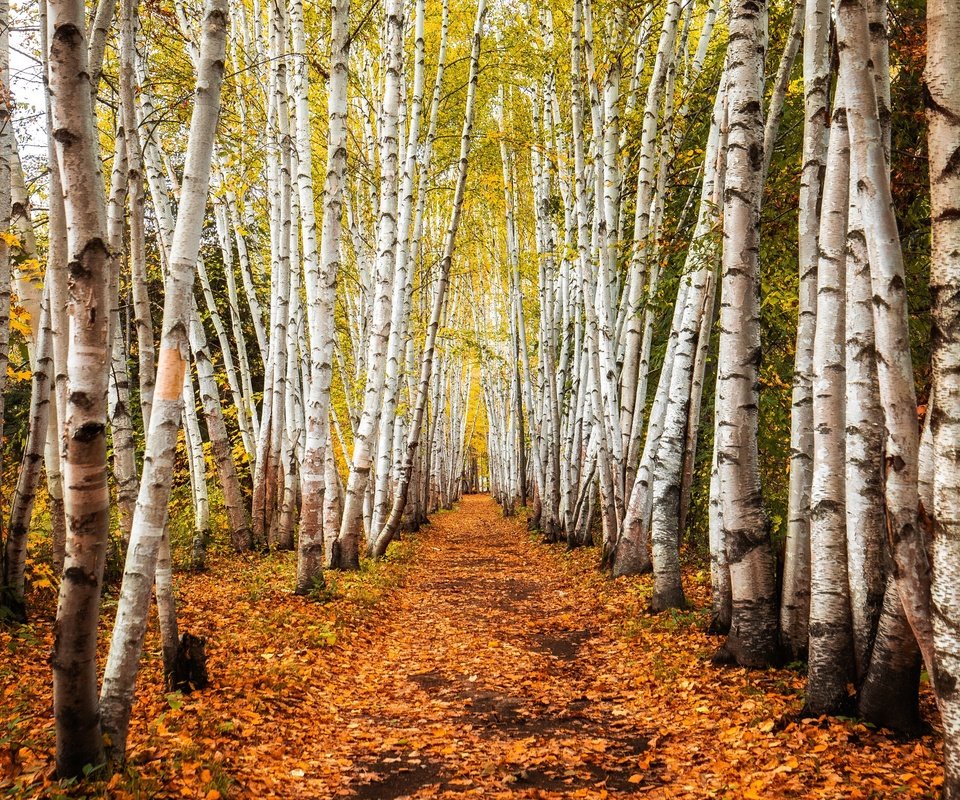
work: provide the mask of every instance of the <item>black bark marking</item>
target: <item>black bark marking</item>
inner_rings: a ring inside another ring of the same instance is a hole
[[[93,441],[104,434],[105,430],[105,424],[96,422],[87,422],[77,428],[73,435],[73,440],[86,443]]]

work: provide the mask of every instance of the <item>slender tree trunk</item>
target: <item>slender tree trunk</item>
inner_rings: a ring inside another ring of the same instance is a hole
[[[21,264],[16,264],[15,283],[20,303],[30,316],[30,334],[27,341],[32,373],[28,432],[11,506],[10,519],[0,560],[0,616],[6,612],[19,622],[27,620],[24,590],[27,541],[41,469],[50,448],[54,450],[51,461],[59,475],[59,456],[56,452],[56,423],[52,443],[49,436],[51,414],[53,373],[49,286],[41,290],[35,277],[26,273],[21,267],[36,262],[36,245],[30,212],[29,199],[14,137],[11,168],[12,228],[20,239]],[[62,525],[62,504],[59,518]]]
[[[126,151],[127,171],[127,198],[129,206],[131,287],[137,344],[140,405],[145,430],[148,428],[155,382],[156,358],[153,326],[145,253],[143,170],[136,101],[135,40],[138,0],[121,0],[119,67],[121,118]]]
[[[804,659],[807,649],[810,581],[810,495],[812,479],[813,444],[812,400],[813,348],[816,312],[819,211],[827,149],[828,96],[830,85],[830,0],[807,0],[803,43],[804,109],[803,164],[801,173],[798,246],[799,281],[798,323],[792,399],[788,518],[780,618],[780,642],[791,659]]]
[[[852,674],[852,639],[850,597],[847,569],[847,542],[844,479],[845,449],[845,252],[847,232],[850,156],[842,89],[838,88],[832,115],[819,237],[818,285],[814,347],[813,411],[814,449],[810,520],[811,580],[809,623],[809,662],[806,708],[813,715],[836,713],[847,700],[847,686]]]
[[[66,273],[69,249],[65,205],[56,143],[52,137],[48,137],[47,146],[48,161],[51,166],[49,184],[48,244],[46,278],[49,294],[51,321],[53,364],[53,404],[49,415],[47,444],[45,454],[48,488],[50,494],[52,526],[52,564],[57,573],[62,573],[65,561],[67,531],[63,480],[62,423],[66,416],[68,339],[67,332],[67,280]],[[44,58],[44,82],[47,89],[45,110],[49,130],[54,130],[51,95],[49,91],[49,52],[47,3],[40,3],[40,43]]]
[[[18,622],[27,622],[27,611],[24,593],[27,541],[37,488],[44,457],[50,412],[53,398],[51,390],[52,376],[52,333],[50,323],[49,294],[47,290],[41,302],[38,335],[35,342],[35,362],[33,368],[28,434],[11,506],[10,519],[2,556],[2,574],[0,578],[0,617],[5,612]]]
[[[464,198],[474,117],[474,108],[478,78],[483,22],[486,11],[486,0],[479,0],[475,25],[473,30],[469,77],[458,165],[457,180],[449,224],[445,235],[443,255],[440,266],[440,276],[421,359],[420,375],[415,406],[409,429],[405,459],[398,481],[390,514],[381,530],[376,535],[372,552],[373,557],[382,557],[393,538],[397,535],[407,500],[415,458],[417,454],[433,366],[434,350],[449,277]]]
[[[635,211],[633,253],[631,259],[630,291],[623,375],[621,379],[621,430],[630,437],[626,445],[628,472],[626,486],[628,492],[633,488],[633,465],[639,461],[643,427],[642,422],[634,419],[638,414],[642,417],[646,402],[648,358],[643,351],[645,332],[652,327],[652,314],[640,312],[645,280],[650,273],[648,261],[648,236],[650,229],[650,207],[654,189],[654,167],[660,106],[668,68],[673,61],[681,6],[677,0],[672,0],[666,6],[653,68],[644,105]],[[639,571],[644,565],[642,557],[634,567],[621,566],[618,571],[622,574]],[[647,298],[652,299],[655,289],[648,286]]]
[[[398,164],[398,121],[402,59],[402,9],[399,0],[389,0],[386,9],[386,26],[385,39],[387,51],[380,139],[380,158],[381,162],[379,216],[377,228],[377,255],[375,267],[375,294],[369,343],[363,409],[354,440],[353,456],[345,494],[341,530],[334,544],[331,567],[341,569],[357,569],[359,565],[359,551],[363,525],[363,504],[373,460],[374,434],[384,386],[387,349],[391,328],[391,307],[397,240]]]
[[[336,332],[334,326],[334,308],[340,246],[344,180],[346,171],[347,97],[349,70],[349,0],[337,0],[331,4],[331,61],[328,91],[328,147],[319,261],[318,313],[311,318],[311,379],[306,411],[306,443],[301,475],[302,489],[296,591],[302,595],[322,581],[322,566],[330,561],[332,542],[336,535],[327,525],[331,516],[325,510],[332,503],[331,490],[338,499],[338,487],[330,487],[333,442],[329,425],[332,364]]]
[[[405,145],[403,173],[399,198],[398,236],[392,306],[391,328],[387,351],[384,393],[378,437],[374,507],[369,533],[371,546],[386,517],[389,509],[389,489],[400,380],[400,364],[405,342],[405,328],[408,324],[409,310],[406,297],[412,286],[415,263],[409,260],[410,225],[414,210],[414,184],[417,151],[424,92],[424,20],[425,10],[423,0],[417,0],[414,25],[415,55],[413,98],[409,131]]]
[[[716,191],[722,184],[718,160],[721,144],[726,145],[726,132],[724,124],[723,81],[721,77],[721,89],[715,102],[705,155],[704,174],[697,225],[689,247],[682,281],[685,288],[678,292],[677,303],[683,310],[670,365],[670,378],[662,433],[659,439],[652,477],[652,527],[654,584],[653,609],[658,611],[685,604],[680,578],[679,556],[682,474],[695,378],[694,372],[708,291],[712,294],[713,261],[715,257],[714,230],[718,195]],[[713,303],[709,303],[711,316]]]
[[[205,8],[193,114],[180,203],[170,256],[156,388],[147,439],[144,467],[115,625],[105,672],[101,702],[104,732],[109,738],[110,755],[117,760],[123,760],[137,672],[146,628],[150,597],[167,519],[176,445],[181,422],[183,375],[189,363],[188,327],[192,310],[192,287],[209,184],[215,133],[219,113],[228,15],[225,0],[209,0]]]
[[[850,593],[854,654],[858,683],[863,681],[869,669],[873,669],[871,655],[885,593],[884,559],[887,552],[883,492],[883,415],[878,388],[870,265],[864,231],[856,196],[856,173],[851,169],[846,262],[846,411],[845,464],[847,571]],[[897,604],[889,604],[892,609],[900,606],[897,596]]]

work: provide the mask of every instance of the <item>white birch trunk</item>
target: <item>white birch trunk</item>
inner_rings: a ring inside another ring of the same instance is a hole
[[[375,557],[381,557],[398,531],[408,497],[415,458],[418,448],[433,367],[434,350],[450,272],[466,186],[468,163],[473,127],[475,99],[478,79],[483,23],[486,12],[486,0],[479,0],[471,47],[470,68],[458,164],[457,180],[449,224],[445,235],[443,255],[440,266],[440,275],[421,359],[421,366],[415,406],[408,435],[406,457],[400,473],[390,514],[381,530],[377,532],[371,554]]]
[[[52,333],[50,321],[49,292],[45,292],[39,309],[38,332],[35,342],[28,434],[13,496],[3,552],[0,556],[0,606],[14,621],[27,622],[27,609],[24,595],[27,542],[35,499],[45,452],[53,396],[51,390],[52,376]]]
[[[780,616],[781,645],[794,661],[804,658],[807,651],[810,580],[810,560],[809,527],[813,448],[812,398],[813,348],[816,310],[819,211],[827,149],[828,94],[830,86],[830,0],[807,0],[803,43],[804,105],[803,157],[800,187],[798,252],[799,274],[798,322],[792,396],[788,520]]]
[[[402,10],[399,0],[389,0],[386,10],[386,68],[380,137],[380,191],[375,272],[375,293],[367,359],[363,407],[354,442],[351,469],[346,488],[341,529],[333,548],[332,568],[359,569],[359,553],[363,524],[363,502],[372,465],[375,429],[384,386],[387,350],[391,328],[394,271],[396,262],[398,185],[398,121],[402,59]]]
[[[330,561],[332,542],[336,535],[328,524],[339,517],[339,507],[335,518],[325,510],[339,497],[338,486],[330,486],[333,441],[329,427],[332,366],[336,333],[333,314],[340,257],[341,220],[343,207],[343,189],[346,169],[347,97],[349,70],[349,0],[331,2],[331,51],[328,93],[328,141],[319,260],[319,312],[316,318],[316,333],[311,326],[311,378],[306,407],[306,441],[301,476],[301,502],[296,591],[303,595],[322,582],[322,566]]]
[[[66,219],[68,250],[64,262],[72,274],[69,290],[62,431],[66,524],[66,553],[58,603],[52,661],[54,680],[53,697],[57,737],[57,772],[63,778],[80,776],[86,764],[100,765],[104,757],[97,700],[96,633],[109,528],[109,496],[107,482],[106,433],[109,312],[108,287],[111,257],[108,251],[104,186],[100,171],[95,122],[90,101],[90,79],[82,2],[68,1],[48,4],[48,77],[52,118],[50,135],[55,144]]]
[[[716,253],[714,230],[717,219],[718,158],[721,141],[726,135],[723,125],[723,77],[715,102],[705,155],[704,174],[697,225],[689,247],[677,303],[682,312],[670,363],[663,368],[670,375],[661,433],[656,446],[650,490],[654,583],[652,606],[654,611],[683,606],[685,602],[680,580],[679,545],[682,534],[680,512],[682,473],[694,384],[694,368],[698,351],[708,288],[712,291],[712,275]]]
[[[857,188],[871,268],[879,388],[887,434],[885,448],[885,490],[888,538],[892,546],[893,573],[908,620],[917,638],[928,673],[935,682],[930,592],[930,569],[925,546],[925,532],[919,517],[918,470],[919,438],[903,259],[894,211],[873,74],[867,8],[858,0],[837,6],[837,36],[840,53],[840,74],[844,84],[853,165],[858,177]]]
[[[191,312],[192,287],[211,170],[214,138],[219,112],[228,18],[225,0],[209,0],[205,9],[194,106],[181,197],[166,284],[164,312],[156,388],[148,433],[141,486],[111,645],[105,673],[101,701],[102,724],[113,758],[123,758],[137,672],[145,633],[152,585],[167,518],[176,444],[181,422],[183,374],[189,362],[188,325]]]
[[[417,0],[414,27],[414,85],[409,129],[405,146],[402,180],[398,202],[398,238],[394,279],[390,336],[388,341],[384,392],[378,436],[375,493],[368,546],[374,544],[372,538],[377,535],[389,511],[389,486],[393,456],[393,444],[399,386],[400,363],[404,348],[405,328],[409,314],[406,298],[412,287],[414,262],[408,263],[410,226],[414,210],[414,183],[424,91],[424,16],[425,12],[423,0]]]
[[[842,87],[838,87],[834,104],[825,176],[819,240],[818,283],[814,348],[813,415],[814,447],[810,518],[811,582],[810,593],[808,678],[805,708],[815,715],[836,713],[847,698],[847,685],[852,675],[852,634],[849,585],[847,573],[847,541],[844,484],[845,446],[845,253],[847,229],[850,156]]]
[[[137,0],[121,0],[120,40],[119,55],[121,119],[127,162],[127,199],[129,208],[131,285],[139,367],[138,372],[141,412],[146,430],[149,423],[155,380],[156,361],[154,334],[146,269],[144,217],[143,169],[136,100],[136,68],[135,34],[137,25]]]
[[[724,543],[731,576],[732,620],[724,651],[744,667],[770,663],[776,647],[776,609],[774,563],[767,520],[762,506],[757,445],[758,403],[757,385],[760,358],[758,244],[762,180],[763,130],[762,104],[764,45],[767,14],[766,3],[738,0],[732,4],[728,51],[729,128],[723,210],[724,237],[716,409],[719,485]]]
[[[851,169],[846,262],[846,400],[845,475],[847,559],[855,663],[858,682],[866,676],[887,582],[883,563],[886,547],[882,467],[884,431],[877,379],[872,291],[865,235],[856,196],[856,173]]]
[[[945,740],[945,768],[944,797],[950,800],[960,798],[960,629],[960,432],[960,420],[954,411],[960,403],[960,214],[960,176],[955,159],[960,127],[960,84],[958,80],[960,28],[960,8],[947,0],[932,0],[927,5],[928,37],[925,81],[928,92],[927,115],[929,130],[932,236],[931,286],[934,303],[934,340],[933,363],[936,410],[931,422],[935,464],[933,504],[935,524],[933,567],[934,636],[936,675]]]

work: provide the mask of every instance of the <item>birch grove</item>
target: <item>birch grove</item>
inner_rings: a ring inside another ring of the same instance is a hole
[[[78,779],[103,764],[122,765],[137,730],[137,673],[158,651],[168,692],[201,691],[208,681],[197,617],[177,607],[183,570],[215,576],[278,560],[299,603],[324,603],[371,565],[422,539],[418,531],[469,493],[485,492],[545,544],[584,549],[604,579],[639,589],[637,614],[693,613],[713,637],[713,664],[797,669],[805,676],[804,715],[848,715],[912,736],[930,721],[945,733],[945,797],[960,797],[960,617],[957,452],[958,145],[960,16],[951,2],[929,0],[923,9],[884,0],[671,0],[629,5],[573,0],[522,5],[462,0],[388,0],[380,5],[294,0],[180,0],[162,7],[133,0],[47,0],[23,9],[0,4],[0,622],[21,625],[44,619],[43,587],[57,594],[51,663],[58,777]],[[30,90],[11,63],[35,56],[40,81]],[[215,619],[201,627],[217,647]]]

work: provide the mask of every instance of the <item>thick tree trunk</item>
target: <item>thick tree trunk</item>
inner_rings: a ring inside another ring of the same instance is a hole
[[[890,578],[883,597],[883,605],[870,656],[870,667],[859,693],[858,712],[867,722],[908,735],[918,735],[922,730],[919,703],[921,661],[919,649],[904,612],[895,581]]]
[[[67,267],[72,275],[67,306],[70,323],[66,341],[63,431],[64,496],[67,526],[66,555],[58,603],[52,664],[54,675],[54,710],[57,723],[57,771],[61,777],[80,776],[85,765],[99,765],[103,759],[97,700],[96,632],[109,526],[109,501],[106,457],[107,369],[109,305],[107,294],[111,260],[107,244],[105,200],[90,93],[82,2],[49,3],[49,88],[51,99],[52,129],[63,192],[67,232]]]
[[[729,128],[723,210],[724,237],[716,410],[719,484],[724,543],[731,576],[732,622],[724,650],[742,666],[768,665],[775,656],[777,630],[775,568],[766,515],[762,507],[757,444],[759,363],[761,358],[759,318],[759,224],[763,171],[763,145],[762,84],[767,10],[765,0],[737,0],[732,3],[728,51],[730,70],[728,78]]]
[[[928,4],[928,50],[925,74],[929,133],[932,232],[931,287],[934,302],[933,361],[935,406],[931,422],[936,469],[934,473],[934,513],[933,586],[935,666],[945,740],[945,772],[944,797],[953,800],[960,797],[960,417],[955,410],[960,406],[960,171],[957,166],[957,144],[960,139],[960,23],[960,7],[950,0],[931,0]]]
[[[840,58],[840,73],[845,92],[853,167],[857,175],[858,199],[863,220],[871,269],[879,387],[887,435],[885,450],[885,492],[888,536],[892,551],[893,573],[908,620],[916,636],[929,674],[935,679],[932,618],[930,603],[930,569],[925,544],[925,535],[919,515],[918,472],[919,438],[903,257],[894,211],[872,64],[868,16],[863,0],[847,0],[837,5],[837,35]]]

